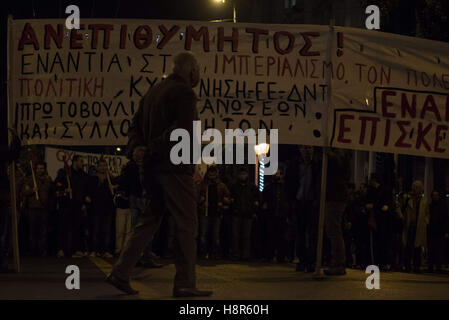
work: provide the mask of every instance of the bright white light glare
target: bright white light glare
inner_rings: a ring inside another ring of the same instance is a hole
[[[261,143],[263,144],[254,145],[256,146],[254,147],[256,155],[264,155],[268,154],[269,148],[269,144],[265,143]]]
[[[214,0],[214,2],[219,3],[225,3],[225,0]]]
[[[367,106],[369,106],[369,101],[367,97],[365,100]]]
[[[122,150],[120,149],[122,148],[118,147],[115,149],[119,152]]]

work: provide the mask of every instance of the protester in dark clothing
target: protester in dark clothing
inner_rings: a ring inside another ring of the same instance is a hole
[[[354,199],[349,210],[352,210],[353,221],[350,223],[352,224],[351,229],[354,239],[356,247],[356,264],[361,268],[359,269],[365,270],[367,266],[371,264],[370,261],[370,231],[368,223],[368,213],[365,207],[366,202],[367,184],[362,184],[359,189],[354,195]]]
[[[448,219],[449,221],[448,212],[448,208],[444,199],[441,199],[439,191],[432,191],[432,200],[429,207],[430,221],[428,231],[428,245],[429,259],[428,272],[434,272],[434,267],[436,272],[441,273],[442,260],[443,256],[445,234],[449,233],[447,229]]]
[[[209,296],[213,293],[209,291],[201,291],[196,288],[196,240],[198,228],[197,205],[193,175],[195,166],[191,164],[173,164],[170,159],[171,149],[176,143],[170,140],[171,132],[177,128],[185,129],[192,138],[193,130],[193,121],[199,120],[196,108],[197,97],[192,89],[199,83],[199,66],[194,56],[189,52],[182,52],[174,58],[175,67],[172,74],[163,81],[153,86],[142,99],[138,110],[134,117],[128,133],[129,140],[128,147],[131,154],[137,146],[144,146],[148,151],[144,165],[144,188],[150,192],[151,201],[145,212],[145,219],[134,228],[129,242],[121,254],[119,259],[112,272],[108,277],[108,282],[125,292],[131,294],[138,293],[129,285],[129,277],[132,270],[139,259],[143,250],[153,238],[167,209],[175,221],[177,240],[177,248],[175,264],[176,272],[173,294],[175,297],[188,296]],[[190,147],[193,139],[189,139]],[[199,159],[193,159],[192,163]]]
[[[109,176],[108,179],[108,165],[105,160],[101,159],[98,163],[96,172],[98,173],[93,178],[91,188],[91,197],[92,201],[91,210],[93,225],[91,232],[92,234],[92,251],[91,256],[98,255],[107,258],[112,258],[111,250],[112,248],[111,242],[112,238],[111,232],[115,216],[114,214],[113,195],[113,186]]]
[[[355,183],[349,183],[347,187],[347,204],[345,208],[343,221],[344,239],[345,243],[346,261],[346,266],[351,269],[355,264],[353,253],[354,240],[355,236],[354,230],[353,226],[357,218],[359,208],[358,206],[359,204],[356,198],[355,189]]]
[[[10,147],[6,143],[0,145],[0,272],[8,272],[9,270],[7,265],[6,256],[8,251],[10,234],[9,222],[10,192],[10,183],[7,174],[7,165],[18,158],[20,153],[21,143],[15,131],[11,130],[12,136]]]
[[[230,194],[228,189],[224,183],[220,181],[218,174],[218,170],[216,166],[211,166],[208,169],[200,187],[199,198],[199,210],[198,214],[199,218],[199,239],[200,243],[199,250],[199,255],[204,258],[207,256],[211,259],[217,259],[222,252],[219,252],[220,246],[220,229],[224,206],[230,204]]]
[[[28,210],[28,243],[29,243],[28,247],[31,253],[36,256],[41,256],[46,255],[49,220],[49,199],[51,195],[52,183],[51,178],[47,175],[45,162],[37,162],[35,170],[35,186],[33,177],[28,177],[22,186],[22,191]]]
[[[120,176],[115,179],[114,184],[118,184],[118,190],[124,192],[129,198],[129,204],[131,215],[131,232],[145,216],[145,211],[150,199],[149,195],[144,189],[142,183],[143,176],[142,175],[142,163],[145,149],[141,147],[135,147],[132,158],[124,167]],[[151,239],[144,250],[136,265],[146,268],[158,268],[162,267],[162,264],[156,262],[155,259],[156,255],[152,252],[153,244],[153,239]],[[123,251],[129,239],[124,244],[121,251]],[[130,239],[131,234],[129,236]]]
[[[70,216],[67,222],[69,226],[65,228],[69,230],[69,238],[68,252],[73,253],[74,251],[73,257],[77,258],[85,256],[88,249],[88,228],[87,205],[93,202],[90,197],[91,187],[89,176],[83,170],[83,158],[78,155],[74,155],[72,159],[72,165],[69,177],[70,184],[69,193],[72,192],[72,198],[68,207]]]
[[[55,208],[58,223],[57,232],[57,258],[63,258],[66,254],[70,254],[70,250],[69,247],[72,242],[69,238],[71,235],[71,220],[72,216],[70,208],[70,202],[73,195],[69,192],[68,179],[68,170],[62,168],[58,170],[57,175],[54,182],[54,189],[56,201]]]
[[[253,220],[256,216],[256,211],[259,205],[258,196],[258,192],[255,185],[248,180],[248,173],[246,168],[242,167],[239,172],[238,181],[231,187],[232,207],[232,232],[231,259],[237,260],[241,259],[248,260],[251,256],[251,244],[252,226]]]
[[[406,272],[410,272],[413,264],[413,272],[420,273],[422,251],[427,245],[427,230],[429,222],[429,206],[427,198],[423,194],[424,187],[421,181],[418,180],[413,182],[411,192],[405,200],[404,210],[401,214],[403,225],[402,241],[404,250],[404,266]]]
[[[260,244],[265,250],[265,258],[270,261],[275,255],[278,262],[284,262],[288,257],[288,225],[291,220],[288,203],[286,199],[283,171],[278,170],[274,178],[263,191],[262,211],[264,212],[265,228],[267,232],[262,234],[262,238]]]
[[[343,150],[339,149],[326,149],[328,156],[328,169],[326,191],[326,202],[325,225],[326,234],[330,241],[331,267],[323,272],[327,275],[342,275],[346,274],[345,267],[345,247],[342,226],[347,193],[346,188],[349,178],[349,154]]]
[[[368,212],[371,216],[369,218],[369,224],[372,231],[372,242],[374,257],[373,264],[380,266],[380,270],[387,271],[391,270],[392,256],[393,226],[394,222],[394,201],[392,189],[388,186],[382,185],[381,179],[375,174],[373,174],[370,179],[370,185],[368,186],[367,197],[367,206]]]
[[[296,217],[296,253],[299,261],[296,267],[297,271],[313,272],[315,270],[316,258],[316,252],[319,212],[319,205],[321,181],[321,167],[316,155],[312,146],[299,146],[300,153],[298,161],[295,164],[294,170],[290,170],[288,174],[292,174],[298,182],[292,203],[294,204],[293,210]]]

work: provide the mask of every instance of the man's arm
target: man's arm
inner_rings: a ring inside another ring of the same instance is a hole
[[[138,146],[141,146],[145,144],[143,140],[142,124],[143,118],[143,111],[145,96],[144,96],[139,103],[139,107],[137,111],[134,115],[128,132],[128,159],[132,159],[134,149]]]

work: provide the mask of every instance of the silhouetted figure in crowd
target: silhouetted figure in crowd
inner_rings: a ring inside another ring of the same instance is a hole
[[[69,241],[68,250],[69,254],[72,253],[74,258],[81,258],[87,254],[88,246],[88,235],[87,231],[89,226],[87,212],[87,206],[92,203],[91,196],[90,198],[91,186],[89,177],[83,169],[84,161],[80,155],[74,155],[72,159],[72,164],[69,177],[70,185],[68,192],[72,194],[72,199],[69,199],[69,203],[68,207],[69,213],[68,221],[66,221],[68,225],[67,229],[69,232]]]
[[[112,258],[111,249],[112,236],[111,234],[113,223],[115,222],[115,218],[113,200],[113,187],[110,176],[108,179],[108,164],[104,159],[100,159],[97,166],[96,175],[92,177],[91,194],[92,203],[90,212],[92,216],[92,228],[91,233],[92,241],[91,256],[94,257],[97,255],[107,258]]]
[[[232,232],[231,259],[236,260],[248,260],[251,256],[251,240],[253,219],[256,217],[256,211],[259,205],[258,195],[258,191],[253,183],[249,181],[247,169],[245,167],[241,167],[239,171],[237,182],[231,187],[232,207]]]
[[[28,209],[28,248],[33,256],[46,256],[48,230],[49,224],[49,201],[52,189],[52,180],[47,174],[46,162],[37,162],[35,170],[36,187],[34,183],[32,175],[26,179],[22,186],[22,193]]]
[[[367,193],[367,206],[369,214],[371,214],[369,222],[373,232],[372,239],[374,258],[373,264],[377,265],[384,271],[388,271],[391,269],[392,257],[393,226],[394,220],[394,203],[393,192],[391,187],[382,184],[380,177],[373,173],[370,178],[370,182]]]
[[[263,192],[262,212],[265,212],[259,220],[263,217],[265,229],[266,232],[262,234],[260,245],[264,248],[265,252],[264,258],[270,262],[275,255],[278,262],[285,262],[289,255],[288,251],[289,245],[288,240],[288,225],[291,220],[288,203],[286,197],[284,179],[282,170],[278,170],[270,183],[266,187]]]
[[[0,272],[9,272],[9,270],[6,259],[10,244],[10,214],[9,210],[10,206],[10,184],[7,172],[7,167],[10,162],[17,160],[20,154],[21,142],[14,130],[9,129],[12,134],[12,138],[10,146],[6,143],[0,145]]]
[[[427,198],[423,194],[424,187],[421,181],[418,180],[413,182],[411,192],[405,200],[404,211],[402,212],[403,228],[402,240],[404,251],[404,264],[406,272],[410,272],[413,265],[413,271],[417,273],[420,272],[423,248],[425,248],[427,244],[427,229],[429,222],[429,206]]]
[[[430,217],[430,221],[428,231],[428,244],[429,260],[428,271],[433,272],[435,271],[439,273],[441,272],[442,263],[444,251],[444,243],[445,235],[449,234],[448,226],[449,214],[445,199],[442,199],[438,191],[433,191],[429,209]]]
[[[224,183],[220,181],[218,169],[216,166],[210,166],[207,171],[200,187],[199,198],[199,210],[198,214],[199,218],[199,240],[200,244],[199,249],[200,258],[204,258],[207,256],[211,259],[215,259],[219,258],[220,250],[220,229],[224,206],[230,204],[230,192]]]
[[[341,149],[326,149],[328,156],[328,166],[326,192],[325,232],[330,242],[331,266],[324,271],[326,275],[342,275],[346,274],[345,266],[346,268],[345,259],[346,257],[342,226],[347,193],[346,189],[350,174],[349,170],[350,158],[348,153]]]

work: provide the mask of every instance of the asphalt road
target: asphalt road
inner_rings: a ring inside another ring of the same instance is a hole
[[[200,261],[197,268],[198,288],[214,289],[214,296],[206,299],[231,300],[325,300],[396,299],[449,299],[449,275],[390,273],[380,273],[380,289],[368,290],[365,285],[365,280],[369,275],[362,271],[349,269],[347,275],[338,277],[327,277],[318,281],[310,274],[295,272],[293,264],[239,263]],[[22,272],[18,274],[0,274],[0,299],[57,299],[68,300],[141,299],[162,300],[171,299],[172,286],[175,269],[170,260],[162,269],[148,269],[136,268],[132,278],[132,285],[141,292],[136,296],[129,296],[122,294],[113,287],[104,282],[105,276],[111,269],[113,260],[98,258],[63,259],[49,258],[24,258],[22,262]],[[80,290],[68,290],[65,285],[66,279],[69,275],[65,272],[67,265],[77,265],[80,271]]]

